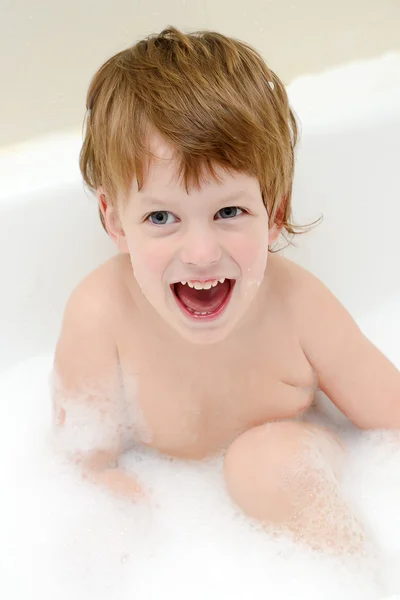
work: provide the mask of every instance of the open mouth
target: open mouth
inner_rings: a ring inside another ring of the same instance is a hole
[[[232,279],[223,278],[208,283],[208,289],[196,289],[193,284],[178,282],[170,286],[176,301],[183,312],[192,319],[205,320],[210,320],[219,317],[225,309],[229,303],[236,280]],[[194,285],[198,284],[195,281]]]

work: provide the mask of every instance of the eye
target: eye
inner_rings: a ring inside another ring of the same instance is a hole
[[[168,219],[170,215],[174,220],[176,218],[168,211],[156,211],[154,212],[153,212],[149,215],[148,216],[146,220],[150,220],[150,222],[156,225],[162,225],[171,224],[171,222],[176,222],[174,221],[169,221]]]
[[[230,219],[236,217],[240,214],[244,212],[243,210],[238,207],[232,206],[234,207],[226,207],[217,212],[216,214],[221,214],[221,218],[224,219]],[[240,213],[237,212],[240,211]]]

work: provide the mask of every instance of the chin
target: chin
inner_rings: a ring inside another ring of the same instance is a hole
[[[222,327],[207,331],[205,330],[199,330],[195,331],[182,328],[177,328],[176,330],[182,338],[186,341],[195,345],[210,345],[220,343],[224,341],[229,335],[232,331],[234,327],[227,327],[221,328]]]
[[[188,323],[178,320],[178,323],[174,318],[174,323],[171,325],[180,336],[181,338],[194,345],[211,345],[224,342],[236,329],[241,320],[242,316],[241,314],[226,315],[226,320],[224,319],[218,320],[214,322],[200,325]]]

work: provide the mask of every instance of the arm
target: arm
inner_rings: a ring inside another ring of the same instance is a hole
[[[344,414],[356,425],[363,429],[400,429],[400,371],[364,335],[346,309],[321,281],[303,269],[297,268],[294,277],[297,290],[293,295],[293,312],[302,347],[317,376],[319,387]]]
[[[140,492],[140,487],[135,479],[118,467],[118,459],[122,451],[122,431],[123,423],[120,417],[120,386],[118,372],[117,351],[108,327],[109,311],[103,305],[96,276],[92,275],[75,290],[67,304],[55,355],[52,391],[55,438],[61,450],[67,454],[72,461],[80,465],[84,477],[102,485],[112,492],[130,498],[136,497]]]

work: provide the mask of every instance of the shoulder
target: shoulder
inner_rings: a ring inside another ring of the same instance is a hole
[[[66,381],[75,379],[96,377],[101,373],[106,373],[116,361],[116,349],[115,330],[120,306],[126,294],[126,286],[124,278],[124,268],[120,256],[116,256],[97,268],[83,279],[72,292],[67,302],[62,321],[61,329],[55,353],[55,367],[57,371]]]
[[[328,317],[334,321],[339,319],[343,324],[343,320],[351,320],[350,316],[337,298],[317,276],[298,264],[282,256],[272,255],[272,268],[271,287],[275,288],[280,303],[290,318],[293,325],[301,335],[306,334],[309,327],[319,327],[321,320]]]
[[[124,260],[122,256],[118,255],[110,259],[85,276],[84,278],[73,290],[68,300],[65,308],[64,319],[69,317],[75,320],[86,319],[87,317],[90,321],[101,319],[106,327],[111,324],[113,316],[118,310],[119,305],[127,291]]]
[[[106,307],[110,308],[112,303],[119,295],[122,291],[125,285],[124,274],[124,255],[116,255],[99,266],[87,275],[83,279],[72,292],[69,300],[73,302],[76,299],[82,300],[97,297],[99,301],[97,307]]]
[[[311,288],[323,284],[312,273],[291,260],[281,255],[273,254],[268,258],[269,282],[269,288],[277,297],[281,304],[291,311],[295,310],[311,291]]]
[[[314,274],[294,262],[283,257],[275,257],[274,264],[278,292],[280,300],[304,350],[308,356],[314,355],[322,352],[328,338],[331,346],[339,347],[348,340],[359,336],[359,329],[354,319],[343,304],[327,286]]]
[[[282,295],[288,300],[288,304],[293,307],[304,300],[309,300],[309,297],[316,292],[324,293],[325,292],[329,293],[328,289],[322,281],[318,277],[308,270],[297,263],[281,255],[274,254],[268,259],[271,264],[271,283],[278,291]]]

